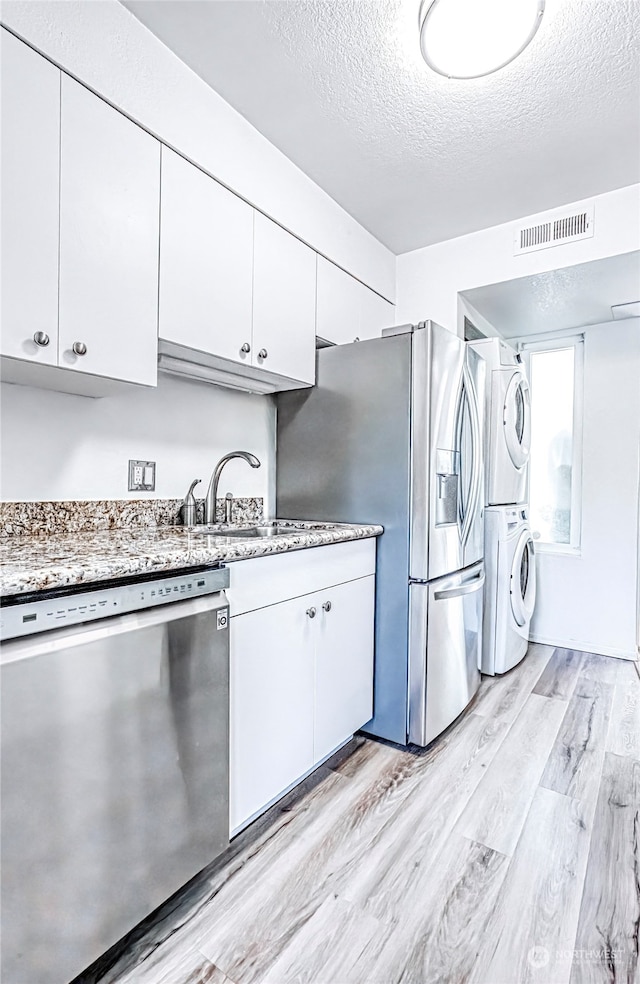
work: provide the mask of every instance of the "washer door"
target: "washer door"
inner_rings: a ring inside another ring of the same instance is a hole
[[[530,530],[526,529],[522,533],[515,550],[510,582],[510,592],[512,613],[518,626],[522,627],[530,620],[534,610],[536,593],[534,543]]]
[[[514,372],[506,391],[503,413],[504,434],[507,447],[511,460],[516,468],[521,469],[529,459],[531,435],[530,392],[528,381],[522,372]]]

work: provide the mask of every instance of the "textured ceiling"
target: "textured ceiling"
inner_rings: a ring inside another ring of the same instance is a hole
[[[399,253],[630,184],[640,180],[640,0],[547,0],[543,22],[533,42],[519,58],[496,74],[474,81],[447,80],[431,72],[420,57],[417,27],[418,0],[122,0],[129,9],[172,50],[380,240]]]
[[[611,306],[640,300],[640,252],[631,252],[546,273],[465,291],[462,295],[503,337],[508,338],[577,328],[613,320]]]

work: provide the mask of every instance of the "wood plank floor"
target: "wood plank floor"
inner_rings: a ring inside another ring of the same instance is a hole
[[[501,678],[484,678],[480,692],[465,716],[428,749],[403,748],[359,738],[236,839],[229,851],[81,978],[83,984],[421,984],[632,984],[640,979],[640,682],[631,663],[533,644],[523,664]]]

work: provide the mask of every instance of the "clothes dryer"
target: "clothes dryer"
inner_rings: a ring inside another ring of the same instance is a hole
[[[530,391],[525,367],[520,355],[499,338],[487,338],[469,344],[486,360],[487,374],[485,420],[485,502],[487,506],[505,504],[516,504],[525,502],[527,497],[527,469],[530,451],[531,423]]]
[[[483,639],[481,671],[486,674],[501,674],[511,669],[521,661],[527,652],[531,619],[535,605],[536,587],[534,544],[528,518],[528,506],[497,506],[485,509],[485,585]]]

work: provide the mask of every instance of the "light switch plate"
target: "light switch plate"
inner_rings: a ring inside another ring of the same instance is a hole
[[[155,475],[156,465],[155,461],[135,460],[130,459],[128,473],[128,491],[155,491]]]

